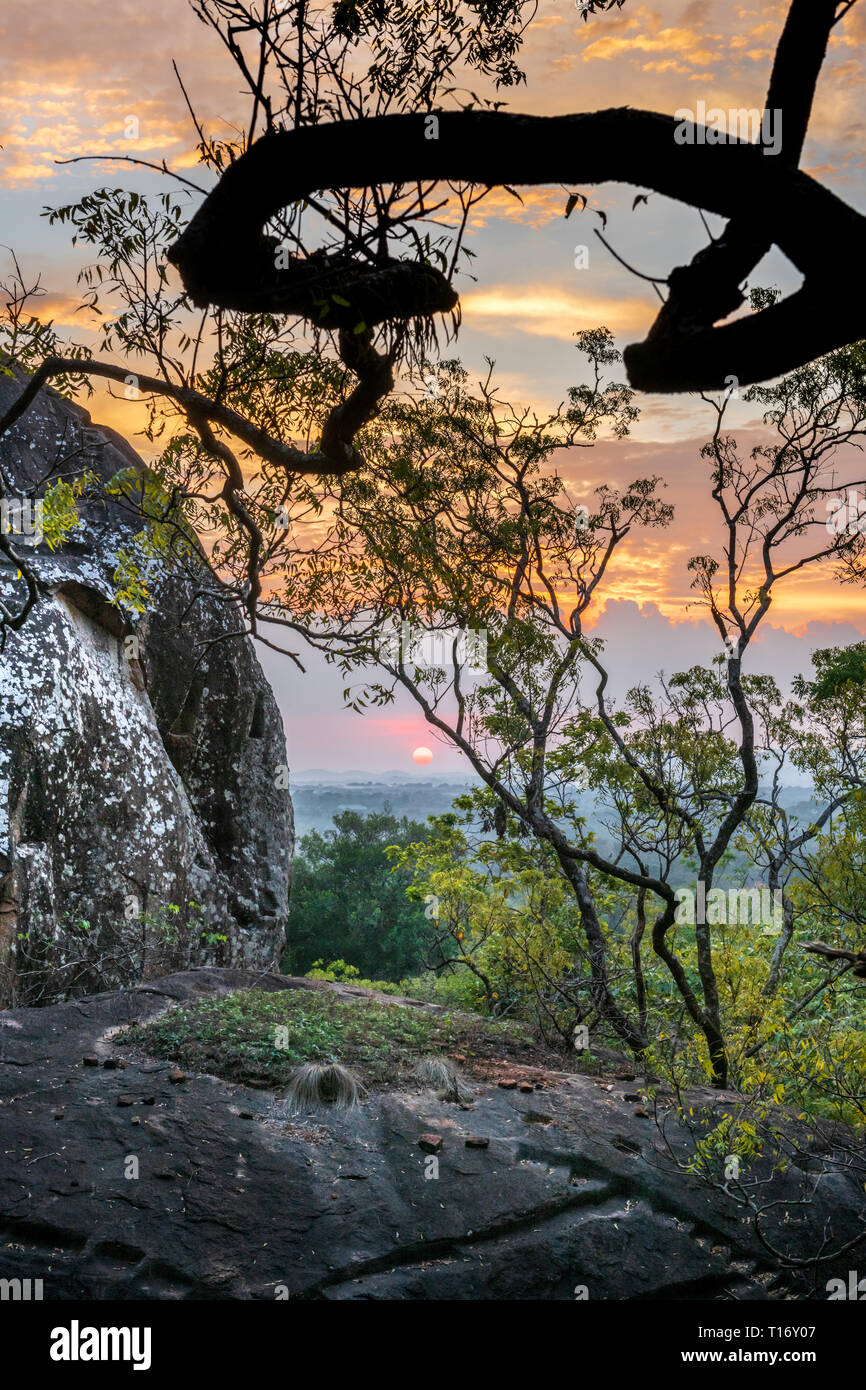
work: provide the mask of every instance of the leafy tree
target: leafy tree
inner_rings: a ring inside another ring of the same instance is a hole
[[[456,798],[453,812],[432,819],[428,840],[388,851],[397,866],[412,870],[411,896],[433,905],[432,937],[426,959],[441,978],[458,980],[455,992],[463,1007],[479,1009],[499,1017],[513,1012],[531,1021],[551,1044],[572,1045],[575,1024],[592,1015],[586,999],[591,973],[576,903],[549,847],[531,837],[487,839],[494,802],[490,795],[476,792]],[[623,915],[622,893],[618,902],[615,884],[607,893],[599,892],[599,908],[608,914],[605,931],[616,926]]]
[[[599,904],[600,886],[612,879],[643,895],[647,941],[674,984],[716,1085],[726,1085],[731,1067],[718,966],[725,949],[711,920],[695,921],[691,942],[678,924],[675,871],[691,856],[706,893],[766,814],[775,826],[776,802],[762,807],[761,776],[780,750],[812,775],[828,815],[858,788],[866,752],[861,712],[848,690],[834,702],[811,693],[784,710],[771,680],[744,672],[744,659],[781,583],[810,564],[851,564],[864,550],[863,534],[827,528],[823,505],[840,487],[839,471],[858,468],[856,455],[842,449],[866,433],[861,349],[835,354],[750,398],[764,406],[767,439],[744,458],[723,426],[726,402],[715,403],[716,428],[702,455],[722,525],[721,551],[693,557],[694,587],[720,637],[719,662],[672,676],[659,690],[637,685],[620,708],[610,700],[602,643],[583,629],[616,552],[633,528],[666,525],[672,515],[655,478],[638,479],[619,493],[604,484],[578,514],[549,463],[559,449],[589,443],[603,428],[624,434],[635,415],[630,391],[607,376],[617,359],[608,337],[600,333],[581,336],[593,374],[552,417],[541,420],[500,400],[489,380],[473,395],[458,365],[443,364],[436,392],[424,399],[394,398],[367,437],[368,468],[364,475],[347,475],[333,488],[330,525],[301,556],[278,597],[287,624],[361,680],[348,694],[355,708],[387,704],[398,687],[408,692],[432,727],[461,750],[499,806],[507,835],[530,834],[548,846],[578,905],[590,972],[587,991],[595,1019],[641,1056],[651,1043],[641,985],[624,993]],[[587,830],[574,794],[579,782],[595,791],[615,850],[602,855]],[[821,825],[800,827],[790,845],[770,834],[775,889],[789,874],[791,849],[803,847]],[[441,656],[418,655],[387,635],[404,624],[448,640]],[[454,633],[482,628],[487,657],[478,676]]]
[[[209,137],[181,81],[198,141],[199,169],[195,178],[131,156],[117,162],[161,172],[172,189],[155,195],[107,185],[46,214],[93,256],[80,275],[82,302],[102,317],[97,351],[68,338],[35,313],[41,282],[25,275],[17,260],[0,309],[0,372],[30,377],[0,421],[0,439],[17,427],[46,383],[75,396],[102,380],[149,407],[146,437],[167,444],[153,470],[170,503],[156,521],[181,532],[188,523],[205,541],[218,597],[240,604],[249,630],[257,633],[263,571],[288,561],[291,546],[283,515],[298,478],[338,473],[362,465],[354,438],[395,385],[397,369],[422,369],[438,338],[433,316],[443,314],[445,331],[456,328],[457,297],[450,281],[470,256],[464,241],[469,212],[489,190],[456,184],[443,194],[431,180],[306,196],[266,215],[268,234],[245,251],[231,248],[223,225],[213,240],[202,218],[190,225],[191,208],[248,153],[265,152],[280,132],[412,108],[424,111],[472,100],[464,84],[479,77],[502,89],[524,81],[517,59],[530,0],[448,0],[426,11],[403,0],[386,0],[372,7],[307,0],[286,6],[230,0],[190,0],[196,16],[223,41],[248,99],[249,115],[230,140]],[[37,562],[0,528],[0,553],[13,563],[0,595],[0,637],[21,627],[47,588]],[[141,556],[128,555],[118,580],[119,602],[131,596],[134,614],[145,596],[141,576],[149,555],[143,542]],[[198,267],[186,287],[178,287],[168,259],[185,231]],[[217,260],[237,278],[225,303],[207,307],[201,298]],[[267,304],[271,275],[290,287],[277,304]],[[452,229],[436,216],[448,200],[459,214]],[[258,282],[261,305],[250,315],[246,293]],[[10,479],[0,466],[0,502],[12,493]],[[132,513],[140,505],[133,486],[125,497]],[[268,197],[269,178],[259,188],[255,204]],[[58,451],[56,471],[70,469]]]
[[[282,968],[292,973],[305,973],[315,961],[347,960],[363,977],[395,981],[424,967],[431,926],[423,907],[406,896],[411,876],[399,868],[392,868],[386,847],[425,839],[425,826],[384,812],[365,814],[348,810],[334,817],[334,829],[321,834],[315,830],[301,838],[300,855],[295,859],[288,940]]]
[[[664,526],[671,517],[654,479],[639,479],[622,492],[603,486],[581,529],[547,465],[557,449],[589,443],[602,428],[624,435],[636,411],[628,387],[602,379],[616,357],[604,332],[582,336],[596,376],[546,421],[504,406],[488,381],[474,397],[455,363],[429,373],[434,316],[457,310],[453,282],[473,201],[514,172],[532,183],[577,173],[572,148],[590,152],[591,177],[634,179],[731,219],[725,233],[668,280],[669,297],[647,342],[629,350],[631,379],[663,389],[758,379],[850,337],[864,318],[859,293],[828,294],[818,221],[844,245],[862,236],[862,219],[796,169],[830,32],[853,6],[843,0],[791,0],[765,103],[784,117],[785,149],[777,164],[744,145],[677,145],[669,118],[629,110],[543,120],[506,114],[455,84],[476,72],[503,90],[523,81],[516,59],[528,10],[516,0],[453,0],[420,17],[402,0],[261,8],[233,0],[196,0],[196,13],[223,38],[250,94],[250,121],[235,141],[213,141],[196,119],[201,162],[212,187],[190,222],[183,198],[206,190],[175,174],[183,193],[150,198],[109,187],[50,214],[96,255],[83,274],[86,300],[120,304],[103,328],[102,350],[123,360],[95,359],[27,314],[28,291],[20,274],[0,332],[10,369],[36,372],[0,424],[0,435],[15,427],[47,380],[71,391],[95,377],[126,384],[130,372],[151,404],[150,437],[172,436],[154,473],[165,506],[144,517],[155,539],[140,546],[145,560],[161,534],[213,533],[214,588],[240,603],[249,632],[265,622],[301,634],[348,670],[378,665],[387,675],[352,695],[355,705],[390,699],[389,681],[407,688],[433,726],[463,750],[506,816],[549,846],[580,907],[596,1015],[641,1054],[647,1045],[643,1006],[622,1008],[594,895],[608,878],[631,886],[655,916],[650,937],[708,1051],[714,1080],[724,1085],[728,1070],[712,932],[696,928],[696,976],[677,949],[671,865],[692,854],[708,887],[748,821],[757,834],[760,757],[753,704],[760,695],[741,663],[781,581],[806,565],[835,559],[850,579],[859,577],[863,535],[839,534],[811,549],[821,505],[839,485],[827,467],[841,446],[863,436],[866,416],[862,350],[834,351],[773,387],[752,392],[776,438],[744,459],[724,429],[724,401],[705,458],[725,531],[721,553],[693,557],[694,584],[727,647],[723,680],[688,671],[669,684],[660,705],[641,687],[619,711],[608,701],[601,647],[582,627],[617,550],[635,526]],[[490,640],[489,680],[471,689],[455,656],[455,677],[382,657],[378,638],[395,618],[446,632],[451,625],[482,627]],[[756,294],[753,315],[713,327],[742,303],[741,283],[774,238],[805,274],[804,288],[783,304]],[[579,768],[607,798],[622,850],[606,860],[586,837],[569,789]],[[24,592],[0,611],[3,626],[18,626],[41,591],[38,571],[0,535],[0,549],[19,566]],[[139,608],[146,598],[131,554],[118,573],[118,599]],[[397,367],[427,371],[427,395],[393,396]],[[772,874],[790,853],[772,806],[765,852]],[[453,235],[436,227],[446,183],[461,213]],[[315,540],[292,550],[288,536],[310,521]],[[597,681],[594,699],[579,699],[580,679]],[[180,268],[184,292],[171,285],[168,261]],[[602,0],[584,7],[584,17],[613,7]]]
[[[831,34],[857,0],[790,0],[764,104],[784,125],[784,146],[773,159],[747,141],[699,140],[681,145],[673,116],[625,109],[543,118],[503,112],[499,96],[525,81],[518,60],[524,32],[536,12],[530,0],[448,0],[420,7],[405,0],[300,0],[285,7],[239,0],[193,0],[194,11],[223,41],[249,99],[249,117],[232,140],[211,138],[184,89],[198,138],[199,180],[129,156],[120,162],[160,170],[179,190],[154,197],[107,186],[49,214],[96,256],[82,273],[85,303],[120,307],[104,321],[99,357],[40,322],[29,306],[36,289],[17,276],[0,328],[0,349],[7,367],[35,373],[0,423],[0,438],[17,424],[47,381],[74,393],[99,378],[136,391],[151,404],[150,437],[174,436],[159,465],[168,493],[200,533],[216,532],[213,553],[221,586],[242,604],[250,631],[258,631],[263,570],[289,551],[281,510],[298,476],[340,475],[364,463],[360,435],[394,389],[398,370],[425,372],[440,330],[457,332],[460,308],[453,279],[471,253],[463,242],[473,208],[495,185],[627,181],[730,219],[723,233],[665,279],[668,295],[647,338],[625,353],[629,378],[640,389],[678,391],[765,380],[861,335],[866,318],[856,260],[865,219],[798,168],[814,95]],[[787,301],[753,300],[754,313],[717,326],[744,303],[743,282],[775,241],[805,278]],[[44,592],[37,565],[0,532],[0,549],[22,577],[2,599],[0,630],[16,630]],[[580,17],[600,23],[626,0],[585,0]],[[566,216],[586,198],[573,191],[566,200]],[[139,592],[129,563],[121,587]],[[495,96],[479,96],[470,85],[480,78]],[[169,261],[182,273],[183,291],[170,280]],[[190,219],[189,194],[202,201]],[[438,215],[447,206],[454,231]]]

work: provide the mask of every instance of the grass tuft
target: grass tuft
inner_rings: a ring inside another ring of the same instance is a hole
[[[440,1099],[455,1102],[461,1102],[471,1099],[472,1090],[464,1084],[457,1067],[451,1060],[440,1056],[428,1056],[420,1059],[413,1069],[413,1076],[423,1084],[437,1091]]]
[[[365,1089],[347,1068],[338,1063],[325,1063],[307,1062],[298,1067],[289,1081],[288,1096],[291,1108],[295,1110],[306,1110],[322,1104],[332,1104],[339,1108],[356,1108]]]

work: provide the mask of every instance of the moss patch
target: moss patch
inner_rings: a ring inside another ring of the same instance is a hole
[[[420,1055],[440,1052],[465,1054],[468,1063],[489,1058],[493,1052],[502,1057],[525,1058],[531,1035],[520,1023],[496,1022],[459,1014],[436,1015],[412,1008],[363,998],[344,998],[328,992],[302,989],[268,992],[253,989],[173,1007],[148,1024],[117,1034],[117,1043],[132,1044],[151,1055],[171,1060],[188,1069],[265,1089],[285,1086],[293,1069],[302,1061],[339,1062],[353,1070],[369,1089],[383,1090],[405,1083]]]

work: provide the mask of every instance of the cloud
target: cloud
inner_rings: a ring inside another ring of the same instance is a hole
[[[304,767],[383,769],[408,766],[412,748],[422,743],[436,750],[436,770],[468,771],[467,765],[449,744],[438,740],[405,692],[398,691],[389,716],[360,715],[344,708],[341,696],[343,678],[324,662],[322,656],[300,643],[300,656],[308,672],[302,676],[291,662],[266,648],[259,648],[259,655],[284,717],[290,763]],[[719,638],[706,620],[697,616],[677,619],[663,613],[656,603],[625,598],[607,600],[594,633],[604,638],[603,662],[610,675],[608,694],[619,704],[633,685],[644,683],[654,686],[661,671],[667,675],[699,665],[709,670],[722,649]],[[775,625],[764,628],[743,662],[747,672],[773,675],[784,694],[788,692],[794,675],[811,672],[810,653],[820,647],[846,645],[861,639],[861,630],[851,623],[815,620],[795,634]],[[581,682],[583,699],[590,699],[594,680],[588,673]]]
[[[12,158],[0,165],[0,183],[8,188],[19,186],[26,186],[53,177],[57,172],[51,163],[28,160],[20,156],[16,158],[13,153]]]
[[[491,188],[472,210],[471,221],[473,233],[488,225],[493,220],[513,221],[534,228],[539,228],[564,217],[567,195],[560,186],[547,187],[520,187],[517,198],[502,187]]]
[[[692,66],[697,65],[703,66],[717,61],[720,55],[718,50],[703,46],[701,37],[692,29],[666,28],[654,34],[606,35],[584,48],[582,56],[584,62],[606,60],[626,54],[645,53],[663,53],[669,55],[679,55]]]
[[[36,294],[26,307],[42,323],[52,323],[56,327],[70,328],[79,331],[96,328],[101,320],[89,310],[89,306],[83,305],[79,296],[60,292],[47,291]]]
[[[36,254],[50,247],[51,293],[39,302],[38,314],[81,333],[86,327],[74,290],[80,259],[57,228],[52,242],[38,216],[42,186],[48,182],[53,201],[69,201],[109,180],[139,186],[117,157],[132,154],[189,171],[196,164],[195,137],[170,61],[175,59],[206,131],[224,133],[248,111],[235,71],[219,40],[181,0],[113,0],[111,5],[74,0],[47,9],[28,0],[5,0],[0,22],[5,72],[0,98],[0,184],[20,191],[10,199],[2,240]],[[703,96],[724,109],[760,106],[788,0],[723,5],[720,0],[653,0],[581,22],[570,0],[543,0],[522,55],[529,82],[508,96],[511,109],[549,114],[622,105],[671,112]],[[519,190],[523,203],[496,188],[476,207],[471,226],[477,281],[463,296],[464,332],[457,348],[477,375],[485,354],[499,356],[505,396],[554,406],[583,374],[564,347],[577,329],[608,323],[621,343],[643,336],[657,309],[652,293],[594,251],[591,271],[573,271],[573,243],[594,239],[575,217],[564,223],[564,190],[557,186]],[[671,529],[631,535],[612,565],[596,629],[609,637],[609,653],[624,684],[662,666],[671,671],[713,652],[716,638],[695,607],[688,558],[719,545],[719,529],[699,448],[712,426],[709,414],[692,398],[643,397],[642,420],[630,440],[575,451],[558,460],[575,501],[590,500],[597,485],[660,473],[677,514]],[[394,717],[410,721],[404,731],[341,713],[340,676],[322,665],[307,682],[285,660],[276,678],[292,746],[309,763],[394,766],[396,740],[430,741],[412,706],[401,705]],[[856,201],[863,194],[863,68],[856,58],[866,31],[866,7],[856,6],[834,31],[817,95],[806,154],[807,167]],[[862,590],[838,586],[825,568],[801,575],[777,590],[768,627],[753,649],[774,673],[807,669],[810,645],[840,644],[866,632]],[[656,274],[688,261],[706,238],[697,216],[658,197],[632,217],[633,189],[603,189],[611,241],[626,260]],[[87,407],[149,454],[154,449],[135,435],[146,420],[144,404],[111,398],[101,386]],[[743,448],[755,441],[755,420],[743,407],[735,427]],[[104,164],[60,166],[54,160],[95,153],[115,156]],[[784,283],[780,257],[757,271],[757,283]],[[138,120],[138,133],[126,137],[129,116]]]
[[[606,324],[615,332],[640,332],[648,326],[649,320],[646,303],[641,299],[607,298],[596,293],[572,294],[554,284],[495,285],[464,294],[461,299],[465,324],[474,328],[484,328],[497,336],[513,333],[522,333],[570,339],[576,331]]]
[[[559,456],[557,466],[573,500],[592,506],[596,487],[604,483],[621,488],[638,477],[660,477],[665,486],[659,490],[663,501],[674,506],[674,520],[668,528],[634,531],[617,551],[606,578],[604,597],[620,600],[650,601],[666,619],[675,622],[698,620],[702,614],[687,562],[696,554],[714,554],[721,562],[724,536],[720,514],[711,495],[710,465],[699,453],[713,426],[708,412],[706,434],[661,443],[603,440],[590,449],[576,449]],[[860,636],[866,633],[866,609],[861,588],[837,583],[831,564],[818,564],[791,575],[775,587],[768,622],[793,634],[802,634],[818,621],[845,625]],[[746,457],[753,446],[768,437],[764,430],[749,424],[748,405],[741,401],[739,417],[735,413],[728,423],[741,457]],[[841,450],[837,461],[842,489],[846,475],[846,456]],[[849,456],[858,477],[863,465],[858,451]],[[600,623],[600,609],[589,614],[589,626]],[[796,541],[786,553],[790,560],[802,542]]]
[[[711,667],[713,660],[724,651],[717,632],[703,616],[676,621],[663,614],[656,603],[609,599],[593,633],[605,640],[603,663],[609,671],[611,687],[620,701],[630,686],[644,682],[652,684],[660,672],[668,675],[697,666]],[[845,646],[862,639],[862,630],[852,623],[815,620],[793,633],[780,626],[764,625],[743,659],[746,674],[767,674],[773,676],[786,694],[796,674],[811,674],[811,653],[827,646]]]
[[[232,69],[217,38],[198,21],[190,7],[175,0],[153,0],[145,7],[132,0],[116,0],[110,5],[74,0],[52,8],[51,23],[45,23],[44,9],[23,0],[5,0],[0,30],[4,51],[4,81],[0,101],[4,151],[0,155],[0,185],[24,188],[60,178],[63,171],[53,161],[84,155],[110,153],[162,158],[191,145],[191,121],[171,66],[172,57],[187,74],[193,96],[205,94],[200,113],[207,127],[213,116],[230,118],[244,110]],[[129,117],[138,122],[130,134]]]

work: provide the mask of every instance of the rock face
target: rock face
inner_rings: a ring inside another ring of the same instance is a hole
[[[373,1095],[356,1110],[288,1116],[275,1094],[174,1070],[171,1063],[136,1056],[111,1039],[121,1026],[153,1017],[172,1003],[249,986],[255,977],[240,971],[203,969],[177,974],[142,988],[41,1008],[0,1012],[0,1279],[43,1279],[45,1299],[529,1299],[708,1299],[827,1298],[827,1280],[848,1277],[851,1254],[819,1267],[816,1276],[783,1267],[762,1245],[739,1207],[681,1170],[689,1143],[674,1123],[665,1123],[668,1150],[656,1125],[625,1098],[635,1084],[557,1073],[532,1094],[500,1089],[493,1080],[474,1086],[471,1113],[420,1089]],[[862,1232],[862,1177],[830,1163],[821,1184],[793,1165],[764,1189],[762,1201],[780,1201],[765,1229],[779,1247],[803,1257],[820,1249],[828,1221],[834,1249]],[[254,980],[264,990],[310,987],[312,983],[265,975]],[[704,1092],[694,1103],[729,1108],[731,1099]],[[418,1145],[421,1135],[441,1139],[435,1157]]]
[[[52,555],[44,544],[28,554],[51,590],[0,656],[0,1002],[29,1002],[127,983],[167,969],[210,961],[268,967],[276,959],[285,931],[293,838],[284,733],[280,716],[255,654],[235,607],[221,598],[207,565],[196,557],[174,565],[155,561],[148,574],[148,609],[136,619],[111,602],[120,552],[132,549],[140,522],[122,498],[82,506],[83,525]],[[64,472],[90,470],[104,481],[124,472],[126,492],[141,486],[147,471],[127,442],[109,429],[91,426],[88,413],[44,391],[1,444],[3,466],[21,496]],[[20,390],[20,382],[0,376],[0,414]],[[16,581],[8,563],[0,556],[4,592]]]

